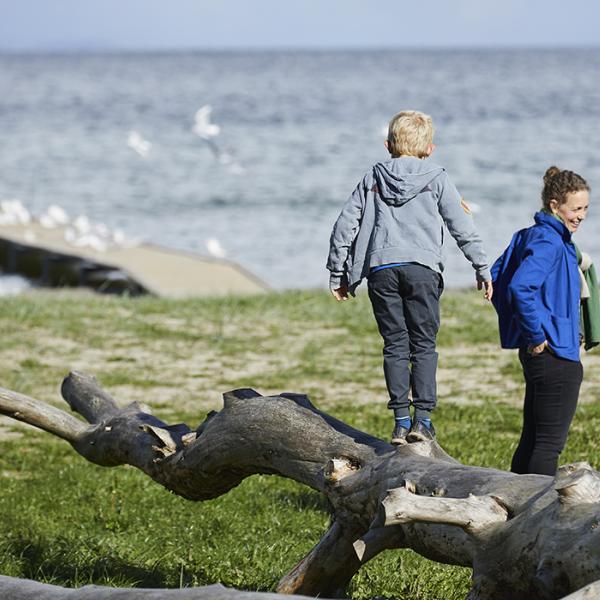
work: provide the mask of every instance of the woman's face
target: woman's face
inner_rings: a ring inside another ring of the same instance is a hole
[[[561,218],[568,230],[573,233],[577,231],[581,222],[586,218],[590,199],[588,190],[580,190],[580,191],[568,193],[565,202],[560,204],[555,200],[550,200],[550,208],[554,214]]]

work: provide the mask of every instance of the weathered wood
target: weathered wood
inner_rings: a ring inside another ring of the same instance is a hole
[[[236,390],[225,394],[223,410],[209,414],[199,428],[165,424],[136,403],[121,409],[92,377],[71,372],[61,390],[69,405],[91,423],[87,426],[75,418],[8,390],[0,391],[0,412],[33,424],[68,440],[79,453],[94,463],[107,466],[130,463],[173,492],[191,500],[206,500],[225,493],[254,473],[275,474],[298,481],[324,494],[331,504],[332,525],[320,542],[279,582],[279,592],[339,598],[354,574],[365,562],[387,548],[410,548],[435,561],[472,567],[474,580],[469,599],[555,600],[600,579],[600,475],[583,462],[561,468],[556,478],[539,475],[518,475],[494,469],[462,465],[446,454],[436,442],[424,442],[397,447],[353,428],[315,408],[305,395],[287,393],[264,398],[252,389]]]
[[[18,393],[0,388],[0,413],[39,428],[71,442],[75,441],[81,437],[87,428],[80,420],[56,408]]]
[[[573,593],[567,596],[562,600],[598,600],[600,597],[600,581],[596,581]]]
[[[92,585],[76,588],[66,588],[53,585],[39,583],[34,581],[14,578],[0,575],[0,597],[4,600],[284,600],[288,597],[280,594],[240,591],[225,587],[219,584],[195,588],[171,589],[111,588]]]
[[[385,526],[389,525],[419,522],[440,523],[459,526],[469,532],[484,531],[493,525],[507,520],[507,511],[498,501],[488,496],[477,497],[470,494],[467,498],[446,498],[437,496],[425,497],[418,495],[407,486],[390,491],[382,503],[385,510]]]

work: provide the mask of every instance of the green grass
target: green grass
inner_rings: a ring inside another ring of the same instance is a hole
[[[391,433],[381,369],[381,346],[366,297],[342,304],[333,303],[325,292],[291,292],[244,299],[171,301],[148,298],[126,299],[74,294],[40,294],[2,301],[0,307],[3,347],[0,351],[0,385],[61,405],[58,390],[62,377],[73,367],[96,374],[102,383],[121,403],[141,399],[152,405],[158,417],[197,426],[207,410],[220,408],[220,393],[236,387],[251,386],[266,394],[284,390],[309,393],[319,407],[361,429],[385,438]],[[216,583],[250,590],[273,590],[279,578],[307,553],[325,531],[330,519],[322,496],[290,480],[255,475],[221,498],[199,504],[175,497],[129,466],[107,469],[87,463],[65,443],[41,432],[19,429],[23,437],[1,439],[12,426],[3,420],[0,428],[0,573],[70,586],[92,583],[119,586],[174,587]],[[474,293],[455,292],[444,294],[442,330],[440,334],[440,366],[450,384],[441,396],[435,421],[441,445],[461,462],[507,469],[520,432],[519,394],[507,397],[506,389],[485,388],[491,365],[498,365],[500,381],[519,383],[520,371],[512,353],[496,354],[495,316]],[[350,593],[353,598],[464,599],[469,586],[470,570],[433,563],[409,551],[387,551],[366,565],[353,580]],[[586,460],[597,466],[600,456],[600,406],[591,403],[580,406],[562,462]],[[471,381],[482,382],[485,392],[472,399]]]

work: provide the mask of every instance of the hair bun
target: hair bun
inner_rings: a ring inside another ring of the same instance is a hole
[[[544,175],[543,179],[545,184],[548,184],[551,179],[560,173],[561,173],[561,169],[555,166],[550,166],[552,167],[549,167]]]

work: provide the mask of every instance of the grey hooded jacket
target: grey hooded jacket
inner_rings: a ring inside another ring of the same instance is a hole
[[[327,268],[330,272],[330,289],[336,289],[346,284],[352,293],[373,267],[391,263],[416,262],[441,273],[444,267],[443,258],[444,224],[476,271],[476,280],[481,282],[491,280],[487,257],[469,210],[443,168],[430,161],[411,157],[400,157],[376,164],[362,179],[344,206],[334,226],[331,236]]]

